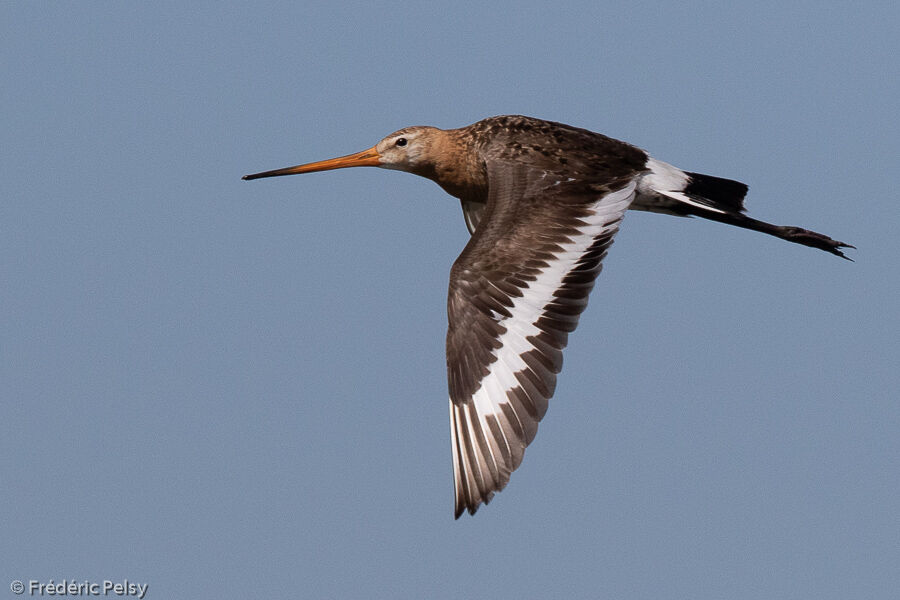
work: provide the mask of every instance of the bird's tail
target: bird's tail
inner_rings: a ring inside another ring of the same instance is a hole
[[[648,171],[638,188],[639,194],[631,208],[687,216],[696,216],[768,234],[792,242],[824,250],[849,260],[840,249],[855,247],[835,240],[823,234],[797,227],[775,225],[746,216],[743,203],[748,187],[741,182],[697,173],[683,171],[651,158],[648,162]]]

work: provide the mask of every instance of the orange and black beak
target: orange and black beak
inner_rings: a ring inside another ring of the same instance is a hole
[[[336,158],[275,170],[246,175],[242,179],[247,180],[320,171],[343,168],[363,166],[379,166],[381,157],[376,148],[373,147],[364,151]]]

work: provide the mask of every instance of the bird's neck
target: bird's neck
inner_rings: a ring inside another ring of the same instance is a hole
[[[451,195],[465,201],[476,202],[486,202],[487,192],[487,180],[486,169],[483,161],[461,130],[445,130],[432,141],[426,159],[414,167],[413,173],[433,180]]]

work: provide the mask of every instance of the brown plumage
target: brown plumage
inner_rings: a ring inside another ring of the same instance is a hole
[[[642,149],[587,130],[522,116],[492,117],[460,129],[444,130],[431,127],[409,127],[393,133],[368,150],[343,157],[245,176],[252,179],[356,166],[372,166],[407,171],[433,180],[461,202],[466,225],[473,235],[451,269],[448,308],[447,358],[456,518],[465,510],[473,513],[507,484],[511,472],[518,467],[553,394],[568,336],[574,330],[625,210],[629,208],[682,216],[698,216],[766,233],[844,257],[840,249],[851,246],[805,229],[772,225],[746,216],[742,202],[748,186],[735,181],[687,172],[649,157]]]

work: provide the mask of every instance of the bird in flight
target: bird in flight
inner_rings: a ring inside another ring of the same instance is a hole
[[[406,127],[382,139],[373,147],[351,155],[244,176],[245,180],[360,166],[370,166],[405,171],[431,179],[459,201],[471,237],[450,271],[446,349],[456,519],[467,509],[471,515],[507,485],[546,412],[562,365],[562,351],[588,302],[588,296],[626,210],[641,210],[679,216],[696,216],[761,232],[847,258],[840,249],[854,247],[802,228],[773,225],[744,215],[743,199],[749,187],[737,181],[685,171],[655,159],[637,147],[585,129],[523,116],[497,116],[457,129],[444,130],[425,126]]]

